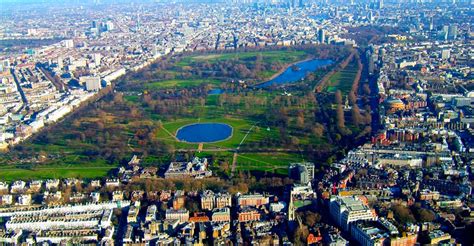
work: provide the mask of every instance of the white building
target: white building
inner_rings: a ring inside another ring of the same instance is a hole
[[[58,180],[60,179],[51,179],[46,181],[46,185],[45,185],[47,190],[58,189],[60,181]]]
[[[9,194],[5,194],[7,195],[2,195],[1,197],[0,204],[3,205],[11,205],[13,202],[13,196]]]
[[[99,76],[84,76],[80,78],[80,82],[84,84],[86,88],[87,91],[97,91],[101,89],[101,80]]]
[[[8,184],[4,182],[0,182],[0,191],[8,191],[9,187],[9,185]]]
[[[23,206],[27,206],[31,205],[32,199],[31,200],[31,195],[29,194],[23,194],[18,197],[17,205]],[[20,227],[19,229],[21,229]]]
[[[185,209],[176,210],[174,209],[167,209],[165,214],[165,218],[168,220],[178,220],[182,223],[187,222],[189,219],[189,211]]]
[[[280,212],[284,210],[286,206],[286,203],[285,203],[281,201],[276,203],[271,203],[269,207],[269,209],[271,212],[275,212],[276,213]]]
[[[19,181],[15,181],[11,186],[11,193],[16,193],[21,192],[25,189],[26,183],[24,181],[18,180]]]
[[[330,213],[334,221],[341,227],[348,232],[350,223],[353,222],[363,220],[373,220],[378,219],[374,211],[368,207],[368,205],[362,201],[359,197],[345,196],[346,197],[338,196],[330,199]]]
[[[119,187],[120,185],[120,181],[117,179],[107,179],[106,182],[106,187],[108,188]]]
[[[147,221],[151,221],[156,220],[156,215],[157,209],[156,205],[152,205],[147,208],[146,216],[145,220]]]

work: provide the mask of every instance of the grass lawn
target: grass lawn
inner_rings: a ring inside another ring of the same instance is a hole
[[[330,82],[327,88],[328,93],[329,92],[335,92],[339,89],[343,95],[345,95],[349,93],[351,89],[352,85],[353,82],[358,70],[357,62],[354,60],[346,66],[346,68],[336,73],[330,78]]]
[[[150,90],[156,89],[171,88],[182,88],[194,86],[198,86],[198,85],[206,83],[210,84],[217,85],[221,83],[221,81],[214,79],[186,79],[182,80],[176,79],[172,79],[174,80],[166,80],[153,82],[145,84],[145,87]]]
[[[201,55],[185,57],[179,62],[176,65],[180,67],[187,67],[191,66],[195,62],[208,62],[212,64],[216,62],[221,61],[232,59],[237,59],[242,60],[248,62],[254,62],[259,53],[263,58],[263,62],[268,63],[272,63],[276,62],[283,63],[291,63],[300,60],[304,59],[309,55],[304,51],[287,51],[283,50],[281,51],[249,52],[230,53],[222,54],[217,54]]]
[[[288,167],[290,163],[304,161],[301,155],[294,153],[273,152],[271,153],[240,153],[237,159],[237,170],[249,170],[273,172],[278,174],[287,175],[288,173]]]
[[[5,166],[0,166],[1,170],[0,175],[0,180],[6,181],[23,180],[41,179],[78,177],[85,178],[98,178],[106,176],[108,172],[117,167],[114,165],[110,165],[98,163],[92,163],[88,164],[78,164],[74,165],[72,164],[68,165],[62,164],[50,164],[43,166],[22,167],[22,166],[11,167]]]
[[[141,98],[137,95],[129,95],[122,97],[127,101],[134,103],[138,103],[140,99]]]

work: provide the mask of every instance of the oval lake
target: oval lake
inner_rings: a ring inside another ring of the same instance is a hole
[[[176,138],[181,141],[192,143],[207,143],[221,141],[229,138],[232,134],[232,128],[230,125],[221,123],[195,123],[197,124],[192,124],[184,126],[178,129],[176,134]]]
[[[323,59],[314,59],[310,60],[299,62],[289,67],[284,71],[276,77],[270,80],[257,85],[256,88],[263,88],[271,86],[280,85],[288,83],[293,83],[302,79],[306,77],[307,73],[313,72],[320,68],[328,65],[333,63],[333,60]],[[293,69],[296,67],[298,69]]]

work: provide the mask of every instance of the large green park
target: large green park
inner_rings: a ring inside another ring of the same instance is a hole
[[[0,157],[0,180],[60,178],[73,177],[92,178],[103,177],[117,167],[126,163],[134,153],[143,158],[143,165],[164,167],[172,160],[197,155],[212,158],[212,168],[218,175],[232,176],[240,172],[253,172],[259,174],[287,175],[287,166],[292,162],[311,161],[322,164],[332,161],[364,129],[363,125],[350,125],[351,134],[334,126],[337,118],[334,108],[334,90],[351,90],[357,65],[352,63],[332,77],[327,89],[321,93],[314,93],[313,89],[323,76],[348,56],[351,50],[345,46],[323,46],[279,47],[279,48],[222,52],[192,53],[166,56],[140,71],[130,73],[116,81],[113,89],[99,100],[83,107],[62,121],[14,148]],[[334,60],[333,64],[306,75],[302,81],[281,87],[257,89],[255,85],[268,80],[298,61],[321,58]],[[176,137],[177,130],[189,124],[206,122],[223,123],[232,127],[232,136],[222,141],[199,144],[179,141]],[[218,88],[219,93],[208,93]],[[345,124],[351,124],[348,116]]]

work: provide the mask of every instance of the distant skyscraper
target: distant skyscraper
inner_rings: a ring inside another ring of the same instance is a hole
[[[305,7],[304,6],[303,0],[299,0],[299,7],[301,8]]]
[[[112,21],[108,21],[105,23],[105,27],[106,31],[110,31],[114,29],[114,25]]]
[[[368,15],[368,19],[370,23],[372,23],[374,19],[373,12],[374,11],[370,10]]]
[[[384,3],[383,0],[379,0],[378,4],[378,8],[381,9],[384,7]]]
[[[431,32],[434,28],[434,26],[433,17],[430,17],[429,29]]]
[[[457,25],[450,25],[448,29],[448,39],[456,39],[458,34],[458,30]]]
[[[318,34],[318,41],[321,43],[325,43],[325,33],[324,29],[320,28],[322,29],[319,29]]]
[[[137,30],[141,29],[140,28],[140,16],[141,15],[137,14],[136,27]]]
[[[444,25],[441,32],[441,37],[443,40],[447,40],[448,38],[449,31],[449,27],[448,25]]]

